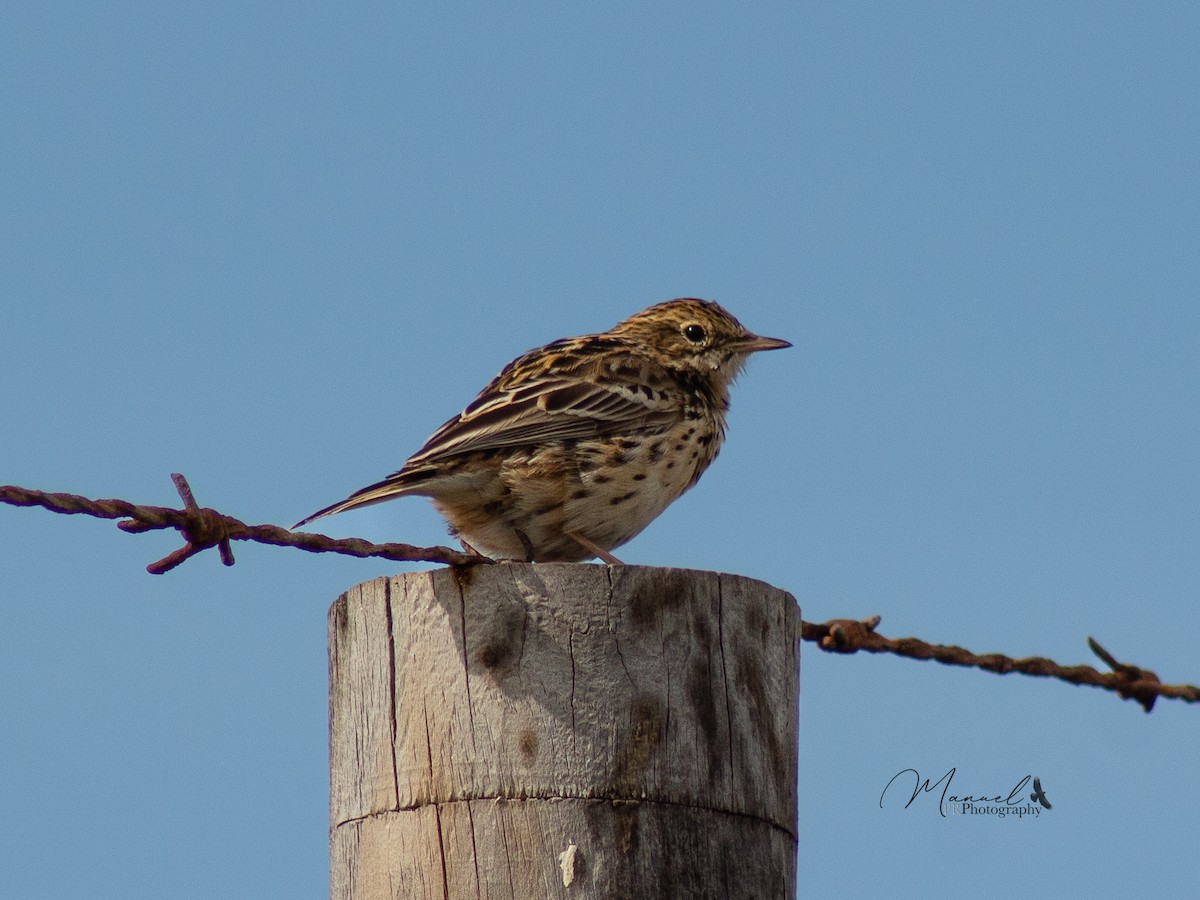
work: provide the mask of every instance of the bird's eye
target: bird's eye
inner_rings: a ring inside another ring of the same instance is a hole
[[[702,325],[695,324],[689,324],[683,329],[683,333],[686,338],[693,343],[700,343],[704,341],[706,337],[706,332]]]

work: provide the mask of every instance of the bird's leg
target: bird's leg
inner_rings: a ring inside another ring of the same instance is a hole
[[[513,530],[521,543],[526,554],[526,562],[530,563],[534,562],[535,552],[532,543],[526,534],[520,529],[514,527]]]
[[[623,562],[585,537],[575,532],[566,532],[567,536],[571,538],[581,546],[606,563],[610,565],[624,565]]]
[[[466,553],[470,555],[482,558],[488,558],[464,539],[460,537],[456,538]]]
[[[512,564],[530,562],[532,555],[532,547],[523,533],[514,529],[524,545],[526,551],[530,558],[528,559],[522,559],[502,557],[490,557],[481,552],[461,537],[456,538],[467,554],[483,559],[489,559],[499,563],[508,563]]]

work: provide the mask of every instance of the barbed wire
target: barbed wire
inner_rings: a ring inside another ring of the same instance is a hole
[[[171,476],[184,505],[182,509],[132,504],[120,499],[92,499],[68,493],[51,493],[9,485],[0,485],[0,502],[16,506],[35,506],[63,514],[80,514],[120,521],[118,527],[130,533],[172,528],[180,531],[186,545],[146,567],[151,574],[163,574],[204,549],[217,546],[224,565],[235,564],[230,542],[236,540],[291,547],[315,553],[329,552],[363,558],[370,557],[400,561],[440,563],[458,567],[492,563],[496,561],[443,546],[423,547],[400,543],[375,544],[358,538],[337,539],[310,532],[294,532],[272,524],[252,525],[197,504],[186,479],[176,472]],[[1154,672],[1117,660],[1089,636],[1088,645],[1113,671],[1103,673],[1088,665],[1063,666],[1045,657],[1012,658],[999,653],[975,654],[959,646],[932,644],[917,638],[888,638],[875,632],[881,617],[875,616],[863,620],[835,619],[820,624],[802,622],[801,637],[828,652],[844,654],[859,652],[882,653],[1005,674],[1012,672],[1101,688],[1137,702],[1149,713],[1158,697],[1200,703],[1200,686],[1163,684]]]
[[[309,532],[293,532],[276,525],[250,525],[212,509],[199,507],[185,478],[176,472],[171,477],[184,503],[184,509],[137,505],[118,499],[95,500],[68,493],[50,493],[9,485],[0,485],[0,502],[18,506],[37,506],[62,514],[80,514],[109,519],[124,519],[117,526],[130,534],[173,527],[185,538],[185,546],[146,567],[151,574],[163,574],[204,549],[218,546],[224,565],[234,565],[230,541],[249,541],[277,546],[288,546],[315,553],[330,552],[364,558],[375,557],[398,561],[421,561],[463,566],[494,562],[488,558],[469,554],[443,546],[423,547],[400,543],[374,544],[362,539],[337,539]]]
[[[976,654],[959,646],[932,644],[917,638],[888,638],[875,632],[881,617],[875,616],[862,620],[835,619],[822,624],[802,622],[802,638],[816,643],[827,652],[848,654],[858,652],[887,653],[919,660],[934,660],[947,665],[977,668],[999,674],[1018,673],[1031,676],[1054,678],[1071,684],[1094,686],[1114,692],[1125,699],[1133,699],[1150,713],[1158,696],[1192,703],[1200,702],[1200,687],[1187,684],[1171,685],[1163,684],[1155,673],[1131,664],[1119,662],[1092,637],[1087,637],[1088,647],[1114,671],[1101,672],[1088,665],[1063,666],[1045,657],[1014,658],[998,653]]]

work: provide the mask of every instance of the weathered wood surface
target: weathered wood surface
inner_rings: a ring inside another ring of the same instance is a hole
[[[331,894],[335,898],[634,898],[645,897],[781,898],[795,896],[799,611],[791,595],[753,579],[711,572],[569,564],[507,564],[476,568],[460,575],[449,569],[378,579],[349,590],[330,609]]]

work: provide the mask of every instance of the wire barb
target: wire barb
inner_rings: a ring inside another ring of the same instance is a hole
[[[188,522],[180,529],[185,539],[185,545],[162,559],[147,566],[147,571],[153,574],[164,574],[199,552],[213,546],[218,546],[220,558],[225,566],[232,566],[235,562],[224,518],[220,513],[208,508],[200,508],[186,479],[182,474],[172,472],[171,477],[184,504],[183,512]],[[134,530],[129,525],[138,525],[137,519],[118,524],[126,530]]]
[[[1160,679],[1154,672],[1129,664],[1119,662],[1090,635],[1087,640],[1090,649],[1112,669],[1114,674],[1125,680],[1125,684],[1116,688],[1119,695],[1126,699],[1134,699],[1142,705],[1146,712],[1150,712],[1159,694],[1155,691],[1150,689],[1150,685],[1161,685]]]

